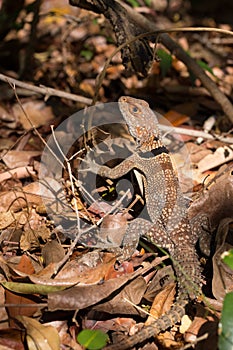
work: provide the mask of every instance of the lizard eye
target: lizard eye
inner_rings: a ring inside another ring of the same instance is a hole
[[[139,112],[139,108],[135,106],[132,106],[131,109],[132,113],[134,113],[135,114]]]

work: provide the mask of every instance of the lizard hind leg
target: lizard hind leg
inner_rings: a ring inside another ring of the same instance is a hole
[[[140,237],[146,233],[148,231],[152,224],[151,222],[145,219],[141,218],[137,218],[129,222],[126,232],[123,239],[123,243],[122,244],[124,253],[123,254],[123,259],[125,260],[131,257],[135,251],[139,242]]]

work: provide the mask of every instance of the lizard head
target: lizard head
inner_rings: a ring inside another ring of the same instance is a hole
[[[161,146],[161,141],[160,132],[158,126],[158,120],[146,101],[126,96],[119,97],[119,107],[129,129],[130,134],[132,135],[141,149],[149,150],[157,148]]]

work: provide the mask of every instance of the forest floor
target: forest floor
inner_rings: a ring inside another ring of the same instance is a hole
[[[233,149],[232,122],[201,82],[187,67],[159,43],[155,50],[161,61],[153,61],[147,77],[143,78],[126,71],[122,63],[120,52],[116,53],[107,67],[98,92],[96,86],[97,77],[103,70],[107,60],[117,47],[111,26],[103,15],[70,6],[66,0],[42,0],[37,18],[30,6],[34,2],[28,0],[19,14],[14,27],[2,40],[0,54],[0,149],[1,153],[0,172],[0,242],[1,248],[0,271],[0,349],[16,349],[33,348],[44,349],[102,349],[106,341],[104,335],[108,334],[110,342],[119,342],[118,335],[133,335],[144,325],[147,311],[154,317],[161,315],[170,308],[175,298],[176,286],[174,274],[170,259],[142,238],[135,253],[131,259],[120,264],[115,253],[97,249],[95,233],[91,228],[104,223],[106,229],[116,228],[118,244],[122,241],[126,219],[139,215],[145,205],[139,176],[132,173],[125,177],[126,185],[79,171],[85,163],[85,154],[95,149],[95,162],[113,167],[132,152],[132,141],[119,115],[116,102],[120,96],[127,95],[146,100],[158,116],[165,145],[169,150],[192,217],[205,213],[209,218],[212,237],[209,257],[198,248],[203,271],[204,293],[210,299],[208,307],[199,301],[196,305],[196,314],[183,320],[181,327],[177,326],[142,345],[136,349],[175,349],[193,346],[197,349],[218,349],[218,327],[224,295],[232,290],[232,270],[222,261],[221,254],[232,249],[233,192],[232,179]],[[233,104],[233,37],[214,32],[177,32],[170,35],[205,71],[219,89]],[[144,15],[162,28],[201,26],[233,30],[232,16],[215,1],[210,13],[204,1],[201,9],[183,0],[135,1],[135,11]],[[85,329],[102,331],[93,335],[80,333]],[[95,96],[102,104],[96,109],[91,106]],[[33,34],[31,23],[34,15],[38,20]],[[128,208],[128,217],[122,214],[123,208]],[[92,336],[95,344],[87,344]],[[150,315],[146,322],[151,323]]]

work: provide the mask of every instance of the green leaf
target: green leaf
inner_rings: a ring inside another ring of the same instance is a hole
[[[127,0],[128,3],[133,7],[139,7],[139,4],[137,0]]]
[[[149,7],[151,6],[151,0],[145,0],[145,4]]]
[[[223,307],[221,319],[219,325],[219,340],[218,344],[219,350],[233,350],[233,298],[233,292],[226,294],[223,305]]]
[[[103,348],[107,343],[108,339],[108,335],[99,330],[93,330],[87,329],[80,332],[77,337],[77,341],[86,348],[90,350],[98,350]]]
[[[32,284],[28,283],[8,282],[1,282],[1,285],[10,291],[22,294],[39,294],[46,295],[49,293],[63,290],[69,287],[67,286],[52,286],[48,285]]]
[[[161,73],[162,77],[165,77],[170,69],[172,64],[172,56],[164,50],[162,49],[158,49],[156,52],[157,56],[161,59],[160,64]]]
[[[222,255],[223,262],[228,265],[232,270],[233,268],[233,249],[229,250],[228,252],[224,252]]]
[[[81,50],[80,54],[81,56],[86,58],[87,61],[90,61],[91,60],[93,56],[93,52],[89,50]]]
[[[204,62],[205,61],[199,60],[197,60],[197,63],[200,67],[209,72],[215,77],[216,77],[214,73],[213,74],[213,70],[208,66],[209,65]]]
[[[216,78],[215,74],[214,74],[212,69],[204,62],[200,60],[197,60],[197,64],[203,69],[209,72]],[[194,85],[196,78],[195,74],[189,70],[189,75],[191,82],[192,85]]]

